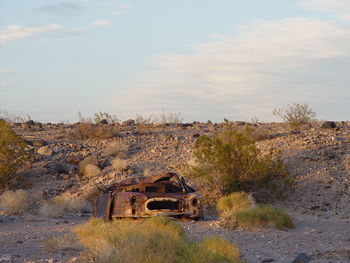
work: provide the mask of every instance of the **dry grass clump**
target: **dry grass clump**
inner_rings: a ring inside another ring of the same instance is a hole
[[[290,216],[282,209],[277,208],[267,205],[265,206],[261,206],[251,209],[240,211],[234,212],[234,215],[239,225],[244,228],[259,227],[275,227],[281,230],[284,230],[288,228],[294,228],[294,223]]]
[[[79,242],[76,236],[75,235],[70,233],[71,234],[66,234],[62,236],[55,236],[45,240],[42,243],[44,246],[45,251],[52,253],[61,250],[68,250],[79,251],[83,249],[82,245]]]
[[[117,141],[108,145],[107,147],[104,151],[104,155],[107,156],[114,156],[118,155],[121,156],[125,156],[129,148],[130,147],[126,144],[122,142]]]
[[[127,170],[129,166],[129,164],[127,160],[124,160],[118,157],[114,158],[111,162],[112,167],[119,173],[121,173]]]
[[[75,231],[82,243],[89,249],[94,262],[137,263],[141,262],[148,263],[159,263],[163,262],[176,263],[217,263],[222,262],[233,263],[237,263],[241,262],[238,249],[231,243],[225,240],[215,237],[209,238],[201,243],[191,241],[187,239],[181,226],[168,218],[158,217],[142,220],[120,220],[112,222],[107,222],[97,219],[93,219],[84,224],[76,227]]]
[[[81,213],[90,212],[91,210],[91,204],[87,201],[82,198],[73,196],[73,195],[66,193],[61,195],[57,196],[52,199],[45,202],[40,209],[40,214],[47,217],[55,217],[62,216],[68,214],[77,214]]]
[[[282,209],[277,208],[267,205],[261,206],[257,206],[252,196],[242,192],[238,193],[233,193],[228,196],[224,196],[218,200],[217,207],[223,220],[220,224],[225,227],[234,229],[240,227],[247,229],[257,228],[264,227],[275,227],[281,230],[285,230],[287,228],[293,228],[294,224],[292,220],[288,214]]]
[[[18,190],[16,191],[7,191],[3,193],[0,197],[0,209],[4,211],[6,214],[17,215],[21,215],[25,213],[28,213],[35,212],[39,205],[39,199],[35,196],[27,191],[23,190]]]
[[[255,208],[256,206],[255,202],[252,196],[246,193],[242,192],[236,192],[226,196],[225,196],[219,199],[217,203],[217,208],[220,212],[225,213],[235,211],[247,210],[248,209]]]
[[[87,177],[92,178],[98,176],[101,172],[100,168],[98,166],[98,160],[96,156],[90,156],[88,157],[87,157],[82,161],[79,164],[79,172]]]
[[[69,136],[72,139],[76,140],[93,139],[107,139],[115,137],[116,133],[116,128],[112,125],[95,124],[87,123],[78,123],[70,133]]]

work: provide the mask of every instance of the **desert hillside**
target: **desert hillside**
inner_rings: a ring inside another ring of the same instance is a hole
[[[335,126],[329,127],[321,122],[315,122],[307,125],[298,130],[291,130],[286,123],[257,123],[233,122],[233,128],[240,130],[250,127],[254,132],[257,146],[262,153],[268,153],[280,157],[294,183],[292,187],[280,198],[272,200],[261,195],[256,197],[263,203],[270,203],[277,207],[283,207],[292,217],[297,227],[287,231],[269,229],[249,231],[245,230],[231,230],[221,227],[217,214],[208,209],[204,220],[196,222],[181,222],[189,237],[197,241],[210,234],[221,236],[237,244],[244,258],[249,262],[308,262],[306,261],[293,261],[299,254],[304,253],[314,262],[350,262],[350,122],[336,122]],[[23,169],[18,171],[16,180],[10,187],[14,189],[24,189],[46,201],[63,194],[76,198],[84,197],[88,201],[97,191],[97,186],[102,187],[129,177],[156,175],[167,172],[175,172],[181,175],[183,166],[192,160],[194,144],[199,137],[204,135],[211,136],[223,129],[224,124],[205,123],[137,125],[130,121],[122,124],[110,124],[106,123],[92,124],[82,132],[79,124],[57,124],[30,122],[11,125],[12,129],[25,140],[26,146],[31,155],[30,159]],[[42,241],[53,235],[61,236],[70,232],[73,225],[87,220],[89,213],[71,214],[57,213],[48,211],[45,215],[30,214],[19,216],[10,215],[3,213],[0,217],[0,262],[78,262],[79,249],[63,249],[50,252],[44,249]],[[91,135],[84,133],[89,129],[93,130],[101,127],[102,133]],[[114,135],[104,139],[103,134],[112,130]],[[197,182],[189,178],[188,183],[196,188]],[[87,165],[83,172],[81,168],[84,161]],[[206,190],[198,188],[200,194]]]

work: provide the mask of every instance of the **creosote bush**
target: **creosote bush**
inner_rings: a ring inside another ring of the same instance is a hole
[[[10,127],[4,120],[0,120],[0,188],[4,189],[10,182],[16,172],[24,163],[27,158],[27,153],[25,149],[25,143]]]
[[[160,263],[164,262],[173,263],[217,263],[221,262],[234,263],[241,263],[239,251],[235,245],[223,239],[216,237],[212,237],[205,239],[202,243],[190,241],[186,236],[181,226],[171,219],[162,217],[155,217],[150,219],[140,220],[120,220],[111,222],[107,222],[97,219],[92,219],[86,223],[74,228],[81,242],[90,250],[92,261],[100,263],[104,262],[153,263]]]
[[[273,114],[280,117],[283,120],[289,124],[292,129],[297,129],[301,127],[302,125],[315,121],[316,113],[310,109],[308,105],[307,104],[303,104],[293,103],[292,105],[288,105],[287,108],[283,109],[275,109],[273,110]]]
[[[231,194],[220,198],[217,203],[217,209],[222,213],[230,213],[233,211],[238,211],[250,209],[256,207],[255,201],[254,200],[252,196],[246,193],[242,192],[235,192]]]
[[[196,142],[194,148],[194,159],[191,164],[187,165],[184,170],[185,174],[190,177],[199,179],[205,182],[209,192],[213,195],[221,196],[236,191],[255,191],[264,190],[272,194],[288,185],[289,181],[287,172],[285,167],[279,160],[275,160],[269,155],[263,155],[256,146],[254,140],[245,135],[227,127],[223,132],[219,133],[212,137],[206,136],[201,136]]]
[[[35,196],[27,191],[23,190],[18,190],[16,191],[7,191],[0,195],[0,210],[3,210],[6,214],[15,215],[22,215],[22,214],[35,212],[38,209],[39,205],[39,201],[38,197]]]

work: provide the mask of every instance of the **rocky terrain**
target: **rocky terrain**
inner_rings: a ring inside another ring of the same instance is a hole
[[[204,221],[182,223],[192,239],[199,239],[211,234],[222,236],[234,242],[239,246],[244,258],[250,262],[292,262],[299,254],[304,253],[314,262],[350,262],[350,122],[337,122],[335,127],[321,127],[322,123],[313,123],[297,131],[290,131],[288,125],[277,123],[260,123],[250,124],[259,139],[257,145],[262,152],[272,152],[280,155],[290,175],[295,181],[294,190],[287,194],[285,199],[274,200],[274,204],[285,208],[292,216],[296,225],[295,230],[281,231],[272,229],[252,232],[244,231],[232,231],[218,227],[218,218],[209,213]],[[41,124],[33,123],[13,124],[13,129],[26,140],[27,146],[34,156],[28,167],[19,172],[18,183],[12,187],[25,188],[46,200],[67,191],[76,196],[82,196],[94,191],[99,184],[107,185],[112,182],[126,177],[144,175],[153,175],[166,172],[177,172],[181,174],[181,166],[192,159],[193,144],[199,136],[212,134],[222,129],[223,124],[201,123],[172,125],[138,126],[130,122],[112,125],[116,135],[108,139],[96,139],[76,140],[71,136],[78,124]],[[80,251],[64,250],[49,254],[44,250],[41,241],[51,236],[70,232],[72,225],[87,220],[87,217],[70,216],[54,218],[39,216],[28,216],[20,217],[1,215],[0,220],[0,262],[75,262]],[[97,160],[98,172],[81,175],[78,163],[91,156]],[[125,160],[125,165],[118,170],[112,163],[115,157]],[[235,122],[236,129],[241,129],[249,124],[241,122]],[[295,262],[307,262],[302,256]]]

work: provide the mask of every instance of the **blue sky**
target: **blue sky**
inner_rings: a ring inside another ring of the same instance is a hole
[[[350,95],[350,0],[247,0],[243,1],[233,0],[83,0],[0,0],[0,109],[19,114],[24,113],[39,121],[77,121],[77,114],[80,110],[85,117],[99,111],[113,113],[122,119],[131,118],[138,114],[157,114],[162,110],[182,113],[185,121],[202,120],[222,121],[225,117],[234,120],[247,120],[256,117],[263,121],[279,120],[272,115],[272,109],[284,107],[294,102],[307,104],[317,112],[320,119],[348,120],[348,105]]]

